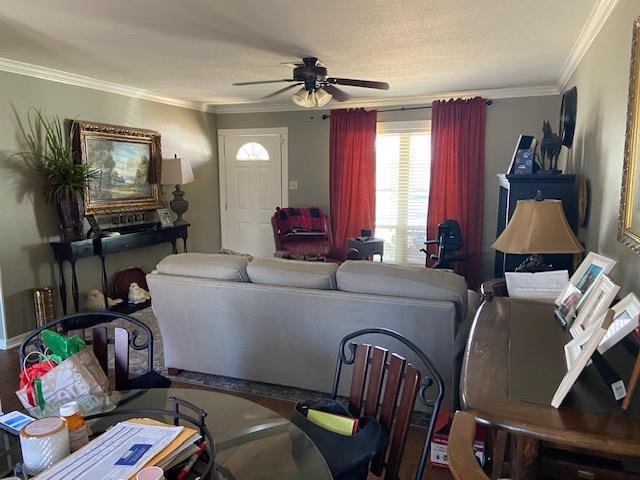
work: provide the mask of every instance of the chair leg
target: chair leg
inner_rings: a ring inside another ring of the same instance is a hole
[[[499,429],[495,431],[495,436],[492,455],[492,462],[491,479],[496,480],[503,477],[503,470],[508,438],[508,435],[506,431]]]

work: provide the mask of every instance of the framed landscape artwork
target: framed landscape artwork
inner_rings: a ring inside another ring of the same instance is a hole
[[[639,123],[640,81],[640,18],[635,20],[633,34],[628,103],[625,148],[619,219],[618,224],[618,240],[636,253],[640,253],[640,190],[638,186],[640,182],[639,141],[640,130]]]
[[[91,163],[99,173],[96,179],[87,185],[85,191],[85,213],[90,214],[104,214],[161,208],[161,187],[159,183],[161,164],[161,145],[159,132],[149,130],[87,122],[73,122],[76,162]]]

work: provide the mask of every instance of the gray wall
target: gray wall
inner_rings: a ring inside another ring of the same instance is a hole
[[[290,111],[286,112],[219,114],[217,118],[218,128],[248,128],[289,127],[289,179],[298,181],[298,191],[289,191],[290,205],[303,206],[320,206],[328,212],[329,204],[329,120],[322,120],[323,111]],[[489,248],[495,237],[496,226],[497,188],[496,174],[506,170],[519,134],[528,133],[541,136],[542,120],[550,120],[556,125],[559,111],[559,98],[554,96],[495,100],[487,111],[486,163],[484,219],[485,231],[483,242],[483,278],[492,278],[494,251]],[[431,110],[411,110],[413,111],[379,113],[378,121],[390,121],[430,119]]]
[[[55,284],[56,274],[48,242],[58,235],[55,209],[44,202],[39,186],[40,179],[32,172],[21,169],[12,154],[26,149],[21,141],[13,108],[23,119],[31,106],[42,108],[50,115],[152,129],[161,132],[163,157],[171,156],[175,153],[191,161],[196,181],[184,187],[191,205],[186,218],[192,222],[190,248],[195,251],[216,251],[219,247],[219,198],[215,115],[33,78],[0,72],[0,190],[2,194],[2,206],[0,210],[0,266],[6,303],[7,338],[11,338],[32,328],[34,324],[31,288],[39,286]],[[136,264],[148,271],[171,250],[167,245],[114,255],[108,259],[110,273]],[[78,274],[82,292],[99,286],[99,263],[96,257],[79,262]]]
[[[574,146],[567,159],[568,168],[572,171],[582,173],[590,180],[592,193],[591,212],[587,228],[580,234],[588,249],[619,259],[619,263],[613,273],[614,279],[622,284],[622,294],[632,291],[640,293],[640,257],[617,242],[617,226],[623,164],[633,22],[640,13],[640,3],[635,0],[620,0],[568,83],[568,87],[577,86],[578,91],[577,124]]]

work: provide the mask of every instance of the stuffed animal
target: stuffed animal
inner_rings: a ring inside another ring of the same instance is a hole
[[[85,305],[87,310],[92,311],[100,311],[105,310],[104,296],[102,292],[96,289],[92,289],[86,293],[86,301]],[[121,299],[115,299],[107,298],[107,302],[109,307],[110,308],[115,305],[122,303],[124,301]]]
[[[151,299],[150,293],[141,287],[135,281],[130,284],[128,295],[128,300],[130,304],[139,304]]]

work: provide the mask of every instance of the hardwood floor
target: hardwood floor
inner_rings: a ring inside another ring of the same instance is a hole
[[[18,387],[19,362],[17,349],[6,351],[0,350],[0,399],[2,407],[2,411],[7,412],[22,408],[15,394]],[[424,437],[425,429],[411,426],[402,464],[400,478],[405,479],[413,479]],[[294,404],[288,401],[257,395],[242,393],[231,393],[235,395],[248,399],[274,411],[285,418],[289,418]],[[436,480],[449,480],[453,478],[447,469],[428,468],[423,479]],[[180,382],[174,382],[175,387],[183,388],[204,389],[209,388]],[[379,477],[370,475],[371,480]]]

